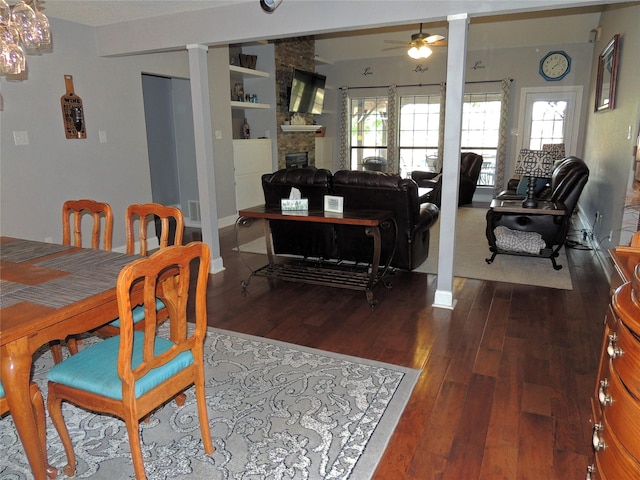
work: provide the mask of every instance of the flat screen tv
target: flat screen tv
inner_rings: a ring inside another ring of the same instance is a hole
[[[289,112],[296,113],[321,114],[323,107],[326,76],[317,73],[309,72],[297,69],[294,69],[289,102]]]

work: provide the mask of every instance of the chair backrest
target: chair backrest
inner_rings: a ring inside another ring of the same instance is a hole
[[[571,215],[576,206],[578,200],[589,176],[589,170],[584,161],[579,158],[571,156],[564,159],[554,168],[551,183],[551,202],[563,202],[566,209],[567,215]]]
[[[161,249],[148,257],[137,260],[125,266],[119,274],[117,282],[117,295],[120,323],[120,347],[118,361],[118,374],[123,382],[123,400],[135,398],[135,382],[151,370],[163,366],[185,352],[192,351],[194,362],[203,362],[202,349],[207,326],[206,294],[210,260],[210,250],[204,242],[193,242],[185,246],[174,245]],[[132,310],[139,302],[140,283],[143,291],[145,318],[151,321],[145,321],[144,340],[142,359],[135,359],[136,365],[132,365],[132,359],[134,328]],[[164,336],[156,326],[156,298],[160,298],[167,307],[169,326],[169,339],[173,344],[170,348],[159,354],[153,351],[159,336]],[[187,328],[187,311],[192,309],[189,299],[192,272],[197,272],[194,287],[195,326],[190,332]]]
[[[303,168],[283,169],[272,173],[264,174],[261,179],[265,198],[265,205],[269,207],[280,207],[280,199],[289,197],[292,187],[299,189],[303,198],[309,199],[309,208],[323,208],[325,195],[331,193],[331,172],[325,169],[318,169],[314,167],[307,167]]]
[[[155,203],[148,203],[146,204],[135,204],[129,205],[126,211],[126,251],[130,254],[135,254],[136,238],[134,224],[138,221],[138,228],[139,254],[144,256],[148,255],[148,246],[147,233],[148,223],[152,218],[155,223],[160,225],[159,238],[159,248],[164,248],[171,245],[182,245],[184,230],[184,219],[182,211],[176,207],[166,206]]]
[[[403,179],[397,174],[369,171],[340,170],[333,175],[333,194],[344,197],[344,210],[382,210],[391,211],[397,227],[397,244],[395,229],[383,224],[380,231],[382,240],[381,264],[385,263],[392,252],[392,248],[395,243],[394,264],[409,264],[410,248],[413,231],[419,219],[420,209],[417,184],[411,179]],[[337,225],[338,234],[337,239],[340,258],[347,260],[362,261],[370,261],[372,257],[372,242],[363,242],[364,232],[362,228]]]
[[[69,200],[64,203],[62,209],[63,238],[62,243],[65,245],[71,245],[71,233],[73,228],[73,246],[82,247],[82,233],[81,222],[83,215],[90,213],[93,219],[91,248],[100,249],[100,237],[102,218],[104,218],[103,250],[111,251],[112,245],[113,219],[112,209],[109,204],[88,199],[82,199],[80,200]],[[70,220],[70,216],[73,216],[73,227],[71,227]]]
[[[479,177],[481,173],[483,161],[483,156],[474,152],[463,152],[461,155],[461,159],[460,174],[464,175],[470,179],[474,184],[477,183]]]

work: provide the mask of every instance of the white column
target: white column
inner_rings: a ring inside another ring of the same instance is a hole
[[[453,294],[453,269],[455,249],[455,232],[458,204],[459,177],[460,171],[462,114],[464,95],[468,28],[468,14],[448,15],[449,28],[447,68],[443,164],[442,172],[443,176],[440,217],[440,230],[437,284],[433,307],[453,309],[455,305]]]
[[[224,270],[223,262],[220,253],[220,244],[218,228],[218,220],[215,183],[211,114],[210,109],[209,84],[207,58],[208,47],[203,45],[191,44],[186,46],[189,53],[189,63],[194,129],[196,160],[199,196],[201,211],[201,224],[203,241],[209,245],[211,254],[210,273],[217,273]]]

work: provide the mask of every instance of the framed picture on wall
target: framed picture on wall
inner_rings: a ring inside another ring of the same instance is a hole
[[[596,89],[595,112],[613,109],[615,108],[616,80],[619,60],[619,45],[620,35],[616,34],[608,43],[603,50],[598,59],[598,67]]]

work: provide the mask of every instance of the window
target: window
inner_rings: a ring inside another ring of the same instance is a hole
[[[409,178],[414,170],[437,172],[441,170],[439,149],[441,118],[441,94],[429,95],[404,95],[400,97],[398,117],[398,166],[400,175],[405,178]],[[502,97],[500,93],[469,93],[464,96],[461,140],[462,152],[472,151],[483,156],[484,161],[478,185],[489,187],[495,186],[497,147],[498,149]],[[386,170],[388,138],[388,115],[395,112],[388,112],[388,100],[385,95],[351,99],[351,168],[355,170]]]
[[[581,86],[574,86],[564,87],[559,86],[555,87],[523,88],[520,100],[520,111],[519,124],[523,126],[522,135],[518,137],[518,149],[525,148],[540,150],[545,143],[564,143],[566,155],[575,155],[577,150],[577,143],[579,122],[573,120],[580,118],[580,101],[583,90]]]
[[[461,152],[472,151],[483,156],[483,163],[481,173],[477,185],[491,187],[495,185],[496,160],[499,137],[500,114],[501,108],[501,95],[497,93],[480,93],[476,94],[466,94],[464,98],[462,123]]]
[[[388,98],[384,97],[368,97],[352,99],[351,104],[351,169],[356,170],[368,169],[377,170],[386,170],[388,123]]]
[[[536,150],[542,150],[543,144],[564,143],[564,126],[566,115],[567,105],[567,101],[552,101],[540,100],[533,102],[532,108],[531,127],[531,132],[529,144],[529,149]]]
[[[400,100],[399,145],[399,159],[400,174],[404,177],[409,177],[412,171],[416,170],[434,172],[439,171],[438,153],[440,112],[440,95],[424,95],[422,96],[403,96]]]

